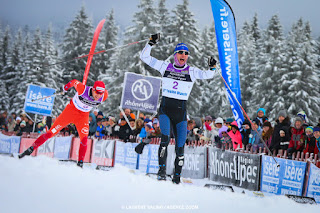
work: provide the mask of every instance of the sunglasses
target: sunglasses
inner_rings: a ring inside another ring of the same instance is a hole
[[[178,51],[175,53],[182,54],[184,53],[185,55],[189,55],[189,52],[187,51]]]

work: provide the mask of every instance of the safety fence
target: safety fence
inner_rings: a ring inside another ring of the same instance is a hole
[[[197,142],[192,142],[185,147],[185,160],[181,176],[185,178],[200,179],[208,178],[213,181],[253,191],[260,191],[280,195],[291,194],[289,195],[305,196],[314,198],[317,203],[320,203],[320,169],[313,163],[314,159],[299,158],[295,157],[300,161],[295,160],[291,160],[279,157],[274,157],[280,166],[279,168],[273,158],[267,155],[261,149],[259,154],[251,154],[249,150],[242,150],[237,152],[222,148],[216,148],[207,143]],[[142,154],[138,155],[134,149],[137,143],[126,143],[114,138],[99,139],[89,139],[87,145],[87,150],[84,161],[88,163],[93,163],[101,167],[112,167],[116,164],[120,164],[132,169],[141,171],[143,173],[157,173],[158,169],[158,150],[160,139],[153,139],[151,144],[145,146]],[[78,151],[80,144],[80,139],[71,136],[63,137],[55,137],[47,141],[31,155],[36,156],[44,155],[62,160],[71,160],[76,161],[78,158]],[[16,153],[20,153],[27,149],[37,138],[27,138],[16,136],[8,136],[0,133],[0,153],[5,154]],[[175,150],[174,141],[171,141],[168,147],[167,170],[167,174],[173,174],[175,155]]]

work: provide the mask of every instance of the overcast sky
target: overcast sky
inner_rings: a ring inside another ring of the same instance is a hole
[[[13,26],[17,25],[21,26],[28,25],[32,27],[40,26],[42,28],[51,23],[55,26],[67,26],[72,21],[83,3],[86,7],[87,14],[93,19],[95,24],[100,20],[106,16],[113,7],[115,11],[116,22],[123,28],[130,25],[134,13],[139,10],[137,6],[141,0],[0,0],[0,23],[4,25],[8,24]],[[271,16],[275,14],[279,15],[282,24],[286,33],[291,27],[292,23],[296,21],[301,17],[306,21],[310,21],[314,36],[320,37],[320,26],[318,23],[320,19],[320,0],[227,0],[232,7],[236,17],[237,23],[237,28],[241,27],[245,20],[250,21],[256,12],[258,15],[260,27],[265,28]],[[189,0],[190,4],[190,9],[194,14],[200,28],[206,25],[210,25],[213,20],[211,9],[210,0]],[[167,8],[172,9],[178,4],[182,4],[183,0],[166,0]]]

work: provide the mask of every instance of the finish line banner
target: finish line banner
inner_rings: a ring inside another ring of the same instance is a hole
[[[225,80],[232,91],[231,91],[226,87],[227,92],[232,111],[235,119],[240,127],[243,122],[244,118],[240,107],[237,101],[241,104],[241,100],[240,79],[238,58],[237,45],[237,41],[235,21],[234,15],[232,10],[229,4],[224,0],[211,0],[211,5],[214,19],[216,36],[220,63],[222,75]],[[237,99],[237,100],[233,97],[232,92]]]
[[[122,94],[121,105],[122,109],[128,108],[134,110],[154,113],[157,112],[157,108],[160,91],[161,82],[160,78],[152,77],[148,77],[140,75],[134,73],[126,72],[124,80],[124,86]]]
[[[49,116],[51,115],[53,106],[54,104],[54,100],[55,96],[52,96],[55,92],[55,89],[37,86],[35,85],[29,85],[28,88],[25,100],[24,107],[25,112],[42,115]],[[34,100],[39,99],[47,96],[51,96],[47,98],[35,101],[31,101]]]

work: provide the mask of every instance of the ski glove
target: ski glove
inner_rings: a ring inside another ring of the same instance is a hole
[[[144,147],[146,144],[147,143],[142,142],[138,144],[135,148],[135,152],[138,154],[142,154]]]
[[[63,91],[66,92],[71,88],[71,80],[70,82],[63,86]]]
[[[152,46],[157,43],[160,39],[160,33],[155,34],[151,35],[150,39],[148,43],[151,47]]]
[[[216,61],[211,55],[208,59],[208,65],[210,69],[210,70],[214,71],[216,68]]]

